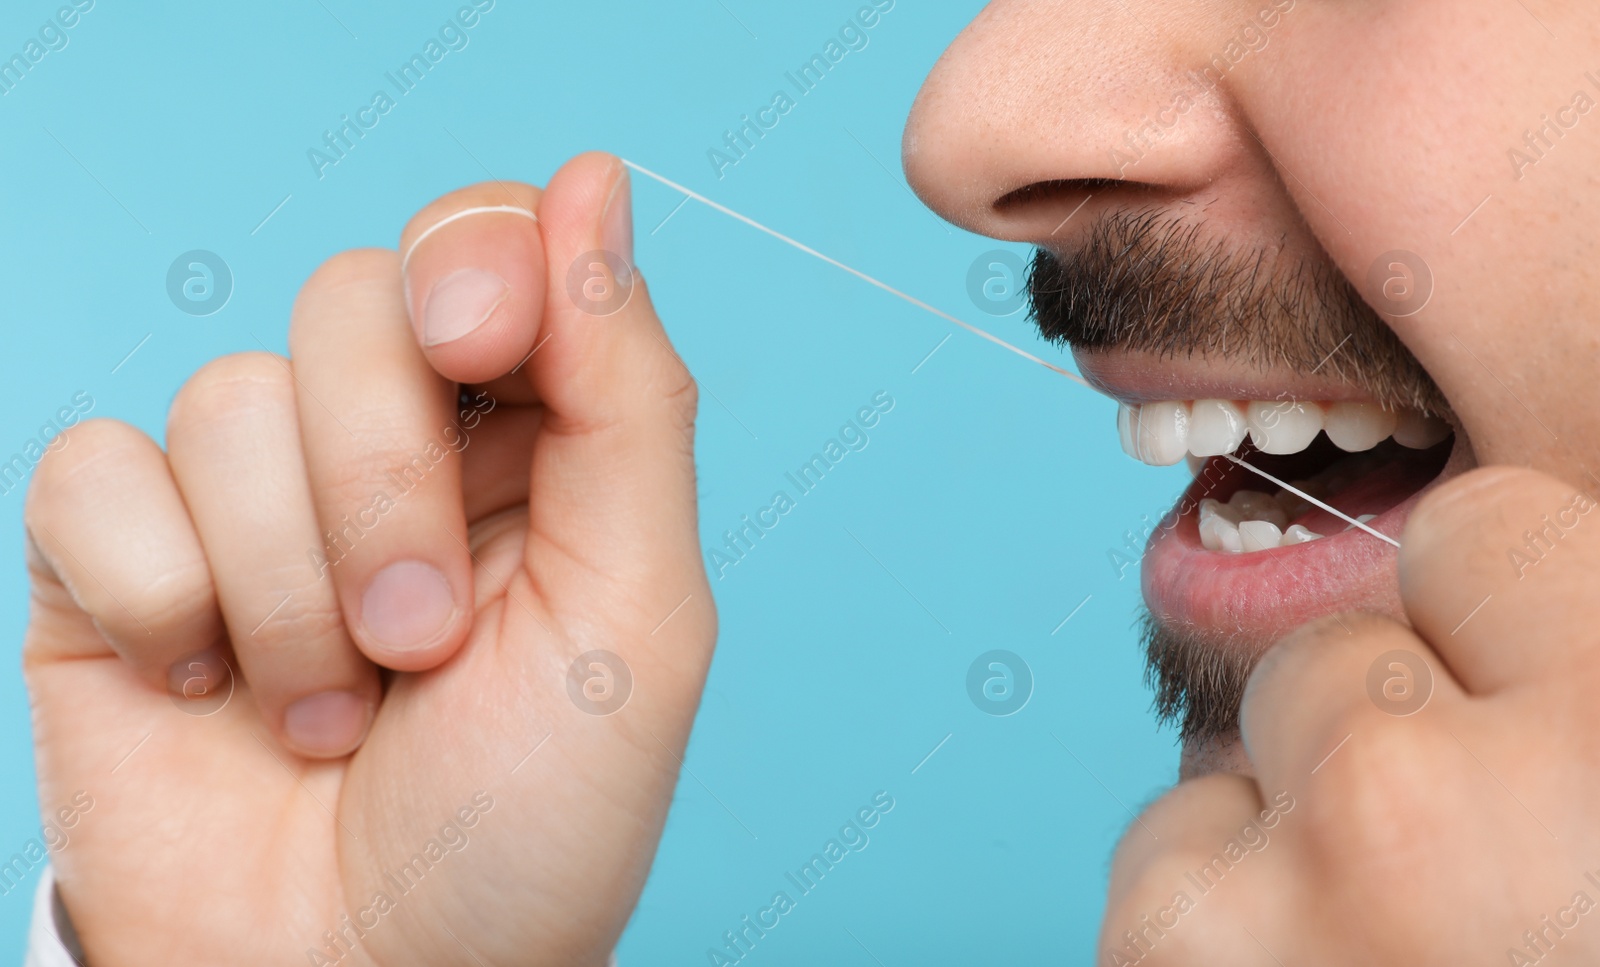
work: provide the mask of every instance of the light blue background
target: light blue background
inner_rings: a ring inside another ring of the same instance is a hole
[[[637,256],[677,347],[703,385],[699,453],[706,544],[757,508],[877,390],[898,402],[855,453],[715,586],[724,631],[655,872],[620,949],[625,964],[702,964],[723,933],[754,912],[879,789],[895,796],[894,812],[746,958],[751,965],[1087,963],[1115,836],[1175,772],[1174,737],[1152,725],[1132,633],[1137,576],[1119,579],[1107,553],[1172,503],[1182,471],[1147,471],[1120,456],[1109,401],[692,202],[659,227],[681,196],[636,177]],[[567,156],[596,147],[630,158],[1056,362],[1022,316],[986,316],[967,294],[967,269],[996,244],[943,225],[911,196],[899,172],[899,134],[920,80],[981,3],[903,1],[721,181],[705,153],[840,28],[857,0],[520,3],[505,0],[320,181],[305,154],[436,32],[456,3],[339,0],[167,5],[158,15],[102,0],[0,104],[0,225],[6,236],[0,278],[7,304],[0,455],[9,455],[79,389],[95,397],[94,415],[126,419],[160,438],[166,406],[186,375],[217,354],[285,345],[287,313],[298,286],[321,260],[348,246],[393,245],[404,220],[435,195],[490,176],[543,183]],[[26,616],[20,488],[0,499],[0,618],[10,671],[0,677],[0,764],[13,779],[0,803],[0,857],[38,830],[25,693],[16,667]],[[166,295],[167,266],[188,249],[215,250],[231,265],[236,287],[224,310],[203,319],[180,313]],[[1031,703],[1010,718],[985,715],[966,696],[967,666],[997,647],[1021,654],[1036,679]],[[0,12],[0,56],[21,48],[57,4],[18,0]],[[30,893],[0,897],[0,926],[10,953],[20,954]]]

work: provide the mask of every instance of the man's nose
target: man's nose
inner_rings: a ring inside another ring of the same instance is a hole
[[[1282,15],[1266,0],[1246,10],[1229,0],[996,0],[947,49],[919,92],[903,138],[903,164],[910,184],[925,203],[951,222],[985,235],[1046,245],[1070,236],[1069,224],[1092,224],[1095,212],[1133,206],[1170,206],[1204,194],[1207,203],[1271,172],[1270,162],[1228,92],[1249,50],[1234,43],[1235,26],[1248,23],[1263,46]]]

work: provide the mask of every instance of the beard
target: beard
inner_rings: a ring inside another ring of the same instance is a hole
[[[1257,366],[1328,375],[1364,388],[1380,403],[1442,416],[1450,410],[1440,390],[1416,358],[1329,258],[1293,257],[1281,248],[1243,248],[1228,239],[1206,237],[1202,223],[1182,220],[1156,209],[1121,211],[1103,217],[1072,250],[1060,253],[1038,248],[1028,274],[1030,315],[1047,341],[1081,350],[1144,352],[1163,358],[1221,357]],[[1144,610],[1139,621],[1155,715],[1190,744],[1236,735],[1246,682],[1267,643],[1187,630]]]
[[[1164,625],[1146,609],[1142,609],[1137,623],[1145,657],[1145,684],[1153,690],[1152,710],[1161,724],[1177,727],[1181,741],[1191,745],[1238,735],[1241,704],[1247,682],[1260,653],[1243,642],[1218,641],[1214,634],[1205,636]]]

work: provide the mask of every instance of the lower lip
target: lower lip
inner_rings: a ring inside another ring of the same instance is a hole
[[[1397,547],[1357,528],[1348,529],[1304,544],[1246,553],[1215,552],[1201,545],[1198,529],[1198,502],[1206,496],[1224,501],[1238,489],[1276,490],[1275,486],[1242,467],[1212,458],[1157,528],[1146,549],[1142,571],[1143,598],[1159,623],[1171,630],[1198,634],[1257,651],[1292,629],[1318,616],[1350,610],[1373,611],[1397,616],[1401,614],[1397,583]],[[1466,448],[1457,444],[1443,470],[1415,491],[1365,523],[1376,531],[1398,539],[1409,515],[1426,492],[1470,466]],[[1350,503],[1351,493],[1329,497],[1328,503],[1354,515],[1364,512]]]

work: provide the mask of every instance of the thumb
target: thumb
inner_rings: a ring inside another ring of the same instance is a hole
[[[531,467],[528,567],[551,593],[549,606],[560,610],[564,575],[551,569],[576,557],[587,583],[598,573],[611,577],[625,594],[616,602],[652,629],[689,598],[682,617],[690,627],[709,619],[711,604],[699,548],[693,446],[697,383],[671,345],[633,261],[631,193],[627,169],[613,156],[592,152],[569,161],[550,181],[538,207],[548,270],[539,350],[526,367],[536,395],[546,411]]]

